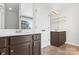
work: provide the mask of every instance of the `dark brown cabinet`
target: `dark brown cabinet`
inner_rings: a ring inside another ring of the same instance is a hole
[[[13,55],[32,55],[32,35],[29,35],[25,36],[21,36],[11,37],[10,40],[10,54]]]
[[[4,48],[8,46],[8,38],[0,38],[0,48]]]
[[[9,49],[7,48],[1,48],[0,51],[0,55],[9,55],[9,51],[8,53]]]
[[[66,32],[65,31],[61,32],[54,32],[52,31],[50,35],[51,35],[51,45],[57,46],[58,47],[64,44],[66,40]]]
[[[27,43],[20,44],[13,46],[10,47],[10,55],[32,55],[32,46],[31,42],[27,42]]]
[[[66,32],[60,32],[59,35],[59,45],[63,45],[66,41]]]
[[[40,55],[41,53],[41,51],[40,40],[36,40],[38,41],[34,41],[34,45],[33,52],[34,50],[33,54],[36,55]]]
[[[0,55],[6,55],[7,54],[8,56],[9,52],[8,54],[9,49],[9,45],[8,38],[0,38]]]
[[[41,40],[41,35],[37,35],[39,34],[33,36],[34,41],[33,42],[33,48],[34,46],[33,50],[33,54],[36,55],[40,55],[41,53],[41,42],[40,38]]]
[[[32,35],[27,35],[25,36],[18,36],[10,37],[10,45],[15,45],[24,43],[28,42],[32,42]]]
[[[41,53],[41,34],[29,34],[31,35],[27,35],[13,36],[0,38],[0,54],[3,55],[9,55],[7,54],[12,55],[40,55]]]

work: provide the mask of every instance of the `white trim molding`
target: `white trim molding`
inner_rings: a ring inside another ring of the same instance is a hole
[[[79,48],[79,44],[74,43],[70,42],[65,42],[66,44],[75,45],[73,46],[78,46]]]

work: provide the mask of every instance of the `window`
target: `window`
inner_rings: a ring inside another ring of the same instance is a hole
[[[21,29],[32,29],[32,18],[27,17],[23,16],[21,18]]]

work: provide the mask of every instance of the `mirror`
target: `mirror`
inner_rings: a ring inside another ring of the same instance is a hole
[[[0,25],[0,29],[32,29],[32,18],[31,17],[27,17],[27,15],[22,15],[21,10],[21,4],[19,3],[3,3],[5,4],[1,4],[0,7],[0,20],[1,24]]]
[[[11,3],[6,3],[5,5],[4,3],[5,9],[5,20],[4,18],[5,22],[5,29],[19,29],[19,4]]]

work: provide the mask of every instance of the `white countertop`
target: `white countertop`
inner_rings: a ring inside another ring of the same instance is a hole
[[[0,37],[4,37],[13,36],[25,35],[37,34],[39,33],[6,33],[4,34],[0,34]]]
[[[24,31],[17,33],[15,32],[17,31],[11,30],[0,30],[0,37],[4,37],[13,36],[25,35],[38,34],[39,32],[28,31]]]
[[[60,30],[54,31],[56,30],[50,30],[53,32],[65,32]]]

